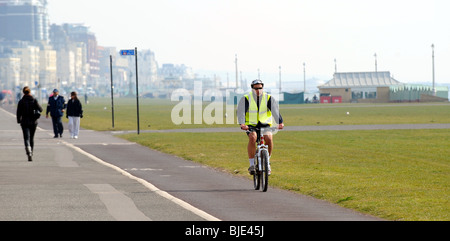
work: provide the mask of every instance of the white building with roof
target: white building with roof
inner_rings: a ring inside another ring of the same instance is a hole
[[[333,79],[322,85],[318,86],[321,96],[338,96],[342,97],[342,103],[357,102],[389,102],[389,91],[391,86],[404,85],[392,77],[389,71],[383,71],[381,72],[359,72],[339,73],[335,73]]]

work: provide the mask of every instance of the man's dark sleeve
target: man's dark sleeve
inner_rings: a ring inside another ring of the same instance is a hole
[[[35,100],[34,104],[35,102],[35,109],[39,110],[40,113],[41,111],[42,113],[43,109],[36,99]]]
[[[50,111],[50,107],[51,105],[50,102],[51,104],[50,98],[49,98],[46,110],[46,114],[47,116]]]
[[[240,101],[238,105],[237,112],[237,117],[239,126],[241,124],[245,124],[246,120],[245,118],[246,116],[246,112],[248,112],[249,106],[248,100],[243,96]]]
[[[20,101],[19,100],[18,106],[16,112],[17,123],[20,123],[21,121],[22,107],[22,103],[24,102]]]
[[[279,103],[271,96],[268,102],[267,106],[269,110],[271,110],[273,118],[277,124],[285,123],[283,121],[283,120],[282,116],[279,110]]]
[[[62,108],[63,110],[67,108],[67,105],[63,96],[61,99],[62,104]]]
[[[79,108],[80,114],[81,117],[83,114],[83,110],[82,106],[81,101],[78,101]]]

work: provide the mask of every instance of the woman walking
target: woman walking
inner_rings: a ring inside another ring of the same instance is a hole
[[[68,101],[67,108],[66,116],[69,120],[68,126],[71,137],[72,138],[77,139],[78,137],[80,125],[80,120],[83,116],[82,104],[81,103],[77,97],[77,93],[75,92],[71,92],[71,99]]]
[[[18,104],[16,115],[17,121],[21,126],[23,134],[24,141],[26,153],[28,157],[28,161],[32,161],[33,152],[34,148],[34,137],[36,129],[38,124],[37,119],[39,118],[40,114],[43,110],[36,99],[31,95],[31,91],[29,87],[23,87],[23,93],[24,95]],[[36,111],[39,111],[39,114],[36,114]]]

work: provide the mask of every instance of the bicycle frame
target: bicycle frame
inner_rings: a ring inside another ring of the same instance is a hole
[[[268,147],[266,144],[265,146],[264,137],[262,134],[262,130],[264,129],[259,129],[259,131],[257,131],[257,139],[256,141],[257,147],[255,155],[255,160],[257,161],[257,165],[258,165],[257,171],[261,171],[262,170],[261,161],[261,153],[263,149],[267,150],[268,152]]]
[[[253,175],[254,186],[255,190],[261,189],[261,191],[266,192],[268,188],[268,160],[269,156],[268,145],[265,144],[264,135],[263,135],[265,128],[256,128],[255,130],[257,135],[256,146],[257,144],[254,160],[255,158],[255,172]]]

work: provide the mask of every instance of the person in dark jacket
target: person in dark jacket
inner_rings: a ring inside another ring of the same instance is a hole
[[[48,118],[49,113],[50,113],[52,120],[54,134],[54,138],[62,137],[63,131],[62,117],[64,113],[66,106],[65,102],[64,97],[59,95],[59,91],[56,89],[53,90],[53,95],[49,97],[48,102],[46,113],[46,118]]]
[[[34,148],[34,137],[37,126],[38,125],[36,111],[42,112],[43,110],[36,99],[34,99],[32,95],[29,87],[23,87],[23,94],[24,94],[23,98],[19,101],[16,114],[17,121],[21,126],[23,134],[24,141],[26,153],[28,157],[28,161],[32,161],[33,152]]]
[[[83,116],[83,112],[82,105],[77,96],[77,92],[71,92],[71,98],[68,102],[67,107],[66,118],[70,119],[69,120],[68,127],[69,127],[69,131],[71,135],[71,138],[78,139],[79,130],[80,126],[80,120]]]

